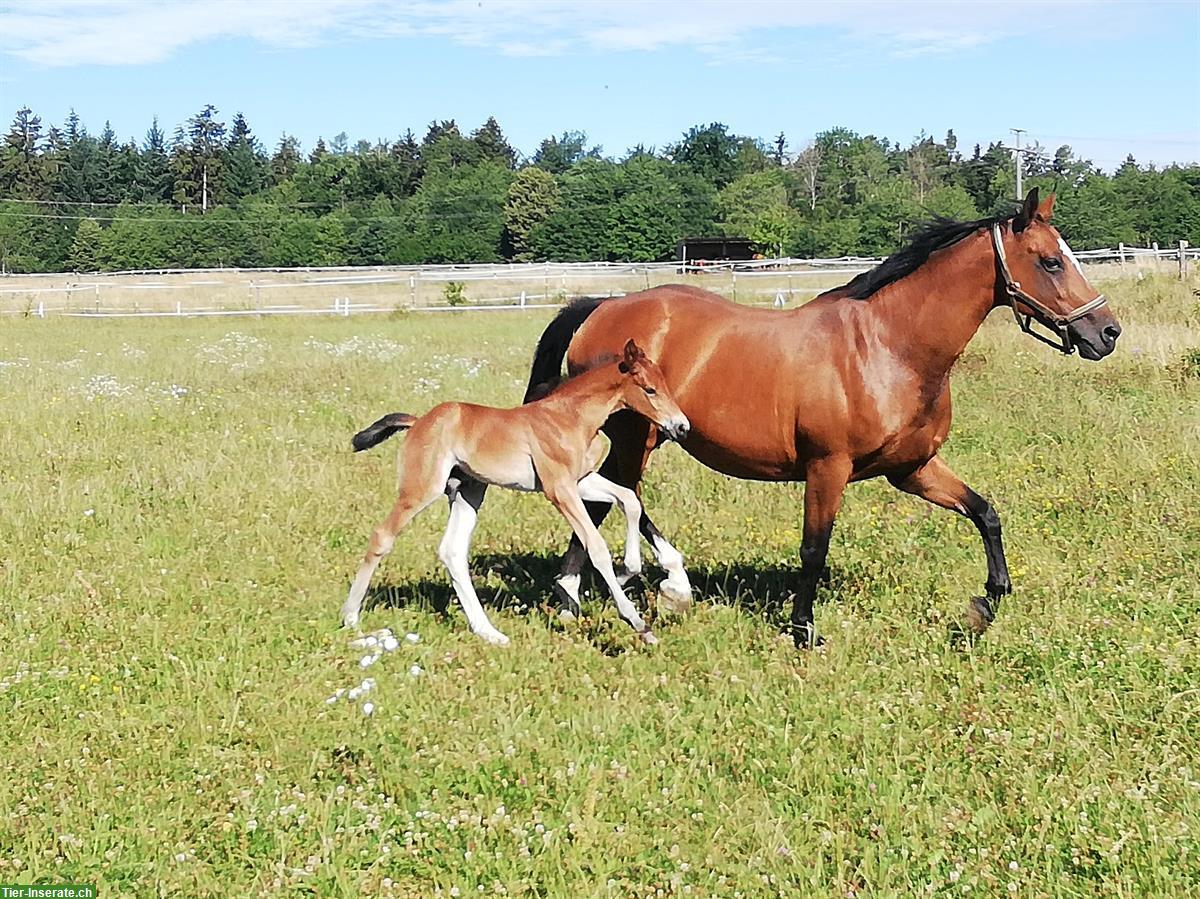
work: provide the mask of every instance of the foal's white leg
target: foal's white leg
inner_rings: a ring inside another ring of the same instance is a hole
[[[581,479],[578,484],[581,497],[587,502],[606,502],[610,504],[619,504],[626,519],[626,534],[624,558],[624,572],[618,575],[618,579],[623,585],[641,572],[642,566],[639,527],[642,510],[641,504],[635,492],[594,472]]]
[[[447,569],[460,604],[468,620],[471,631],[487,642],[497,645],[509,644],[509,639],[491,624],[475,592],[470,576],[468,558],[471,537],[477,521],[477,513],[484,496],[485,486],[476,482],[469,482],[453,493],[450,503],[450,514],[446,530],[438,550],[438,556]]]
[[[577,489],[560,493],[552,500],[567,519],[587,550],[590,561],[603,578],[616,604],[620,617],[630,625],[646,643],[653,644],[658,642],[633,604],[625,594],[613,568],[611,554],[606,544],[590,518]]]
[[[657,562],[666,571],[667,576],[659,585],[660,599],[658,608],[675,613],[682,613],[688,610],[693,602],[692,588],[685,569],[683,555],[655,529],[649,541]]]

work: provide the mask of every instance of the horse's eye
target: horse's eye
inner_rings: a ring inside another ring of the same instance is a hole
[[[657,392],[655,388],[647,386],[643,388],[645,393],[650,396],[654,396]]]
[[[1044,269],[1049,272],[1054,272],[1061,271],[1063,268],[1062,260],[1056,257],[1043,257],[1041,260],[1041,264]]]

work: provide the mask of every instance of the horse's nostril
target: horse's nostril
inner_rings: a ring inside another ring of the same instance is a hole
[[[1104,338],[1109,344],[1113,344],[1121,334],[1122,330],[1120,325],[1114,322],[1102,329],[1102,334]]]

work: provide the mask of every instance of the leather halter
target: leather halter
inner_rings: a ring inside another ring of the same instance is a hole
[[[1037,299],[1022,289],[1020,283],[1013,278],[1008,267],[999,224],[992,224],[992,240],[1000,274],[1005,283],[1005,290],[1013,310],[1015,320],[1022,331],[1068,355],[1074,353],[1075,347],[1068,325],[1107,304],[1106,296],[1100,294],[1064,315],[1052,311]],[[1033,319],[1054,332],[1057,337],[1057,341],[1034,330],[1032,325]],[[1023,314],[1018,308],[1018,301],[1029,310]]]

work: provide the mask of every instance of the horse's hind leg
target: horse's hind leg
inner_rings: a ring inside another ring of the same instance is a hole
[[[985,589],[986,596],[972,598],[967,610],[967,624],[975,634],[982,634],[994,620],[1001,598],[1011,592],[1011,585],[1005,557],[999,516],[989,502],[966,485],[939,456],[934,456],[921,467],[905,477],[889,478],[892,484],[902,491],[918,496],[938,506],[952,510],[972,521],[982,537],[987,563],[988,574]]]
[[[456,490],[451,491],[449,521],[438,551],[439,557],[447,569],[460,604],[468,620],[471,631],[487,642],[498,645],[506,645],[510,640],[491,624],[477,596],[470,577],[468,558],[471,537],[477,521],[477,514],[485,495],[486,485],[473,479],[464,479]]]
[[[367,551],[360,565],[342,609],[342,622],[345,627],[357,627],[359,620],[362,602],[372,577],[381,559],[391,551],[397,534],[421,511],[442,495],[453,463],[447,454],[442,458],[429,458],[434,454],[414,445],[411,438],[405,449],[405,464],[398,498],[389,516],[375,528],[369,540]]]

